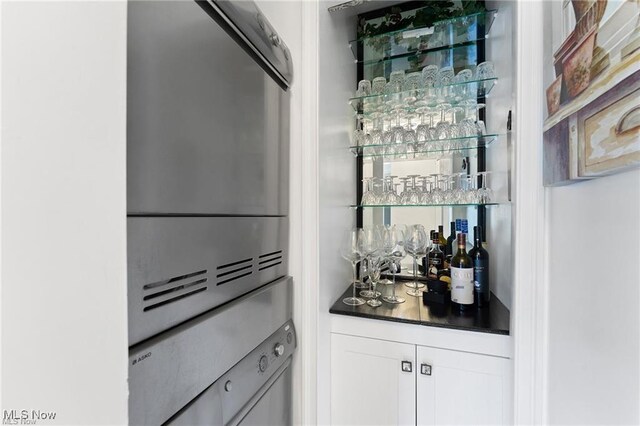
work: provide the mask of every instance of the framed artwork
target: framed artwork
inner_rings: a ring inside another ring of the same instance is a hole
[[[551,30],[544,33],[545,58],[544,69],[546,108],[543,139],[543,177],[545,186],[557,186],[616,173],[640,166],[640,0],[559,0],[545,3],[545,20]]]

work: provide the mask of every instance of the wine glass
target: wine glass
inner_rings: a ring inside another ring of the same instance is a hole
[[[362,80],[358,83],[358,87],[356,93],[356,97],[361,97],[370,96],[371,94],[371,82],[368,80]]]
[[[360,248],[359,242],[360,238],[361,230],[354,228],[347,232],[340,246],[340,253],[343,258],[351,263],[353,272],[353,292],[352,297],[343,298],[343,304],[344,303],[350,306],[358,306],[366,303],[361,299],[356,296],[356,285],[357,281],[356,272],[356,266],[363,258]]]
[[[381,251],[381,236],[377,229],[372,227],[368,227],[361,230],[362,237],[359,241],[360,252],[366,260],[370,286],[368,290],[364,290],[360,292],[360,296],[370,298],[375,297],[376,293],[375,289],[372,289],[374,275],[378,266],[379,258]]]
[[[480,183],[479,192],[480,201],[479,202],[483,204],[492,202],[494,197],[493,190],[487,186],[487,182],[488,174],[491,172],[486,171],[478,173],[478,178]]]
[[[391,269],[389,264],[390,260],[386,254],[384,245],[385,241],[385,233],[392,227],[389,225],[377,225],[377,228],[380,234],[381,238],[382,255],[381,264],[381,272],[385,267],[389,270]],[[383,278],[378,281],[379,284],[390,285],[394,282],[387,278]],[[388,176],[391,186],[391,190],[395,195],[395,191],[393,188],[399,184],[393,184],[393,178],[398,176]],[[397,205],[397,199],[395,203]]]
[[[419,290],[426,286],[422,283],[418,282],[417,277],[417,258],[425,256],[428,244],[426,231],[422,225],[412,225],[407,230],[405,234],[405,242],[404,246],[406,251],[413,259],[413,271],[414,281],[404,284],[412,290],[407,290],[407,294],[418,297],[422,294]]]
[[[385,229],[382,236],[383,253],[389,261],[389,267],[392,273],[392,294],[383,296],[383,300],[388,303],[395,304],[405,303],[405,299],[396,295],[395,280],[397,269],[402,259],[407,255],[404,246],[404,232],[398,227],[394,225]]]
[[[384,93],[385,87],[387,83],[386,79],[383,77],[377,77],[373,79],[371,91],[372,95],[383,95]]]
[[[376,291],[376,287],[380,279],[382,263],[383,261],[382,253],[383,252],[379,251],[374,254],[370,256],[368,260],[369,280],[371,287],[370,294],[371,299],[366,302],[369,306],[376,308],[382,304],[377,298],[382,294],[378,291]],[[361,292],[361,294],[365,292]]]

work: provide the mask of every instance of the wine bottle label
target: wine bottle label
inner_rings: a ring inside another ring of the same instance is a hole
[[[489,293],[489,273],[488,268],[485,261],[475,260],[474,265],[474,284],[476,292]]]
[[[442,269],[441,260],[440,258],[436,257],[430,257],[428,260],[428,264],[429,264],[427,276],[432,279],[437,279],[438,271]]]
[[[474,285],[474,268],[463,268],[451,267],[451,300],[456,303],[467,305],[473,304],[474,298],[473,299]]]

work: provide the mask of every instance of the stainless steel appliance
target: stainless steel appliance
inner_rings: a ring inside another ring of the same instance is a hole
[[[285,325],[291,329],[291,281],[288,277],[289,91],[292,75],[290,51],[253,2],[216,1],[130,1],[128,7],[127,181],[128,223],[128,293],[130,365],[130,423],[135,424],[159,424],[177,416],[186,405],[201,406],[193,400],[207,389],[216,389],[215,381]]]

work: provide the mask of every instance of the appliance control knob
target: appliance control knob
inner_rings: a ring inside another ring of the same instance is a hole
[[[278,47],[280,44],[280,39],[278,35],[274,33],[269,37],[273,46]]]
[[[266,356],[267,355],[262,355],[259,360],[258,366],[260,371],[260,372],[264,372],[267,369],[268,365],[268,360]]]
[[[284,354],[285,350],[284,345],[280,343],[277,343],[274,348],[274,352],[276,357],[282,356]]]
[[[224,388],[226,392],[230,392],[232,389],[232,382],[229,380],[225,383]]]
[[[290,331],[287,335],[286,339],[288,344],[290,344],[292,341],[293,337],[291,332]]]

